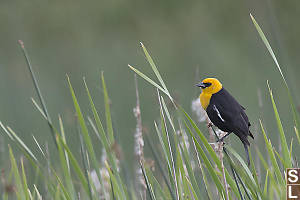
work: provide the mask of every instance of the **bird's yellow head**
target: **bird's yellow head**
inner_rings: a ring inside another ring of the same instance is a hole
[[[216,93],[220,91],[222,89],[222,85],[219,80],[218,80],[215,78],[207,78],[203,80],[203,81],[196,85],[196,86],[201,87],[201,88],[203,92],[203,93],[211,95]]]

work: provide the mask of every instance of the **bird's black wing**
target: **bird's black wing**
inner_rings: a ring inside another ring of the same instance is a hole
[[[241,139],[243,143],[249,144],[247,137],[250,133],[249,132],[249,121],[244,109],[234,98],[230,93],[223,88],[219,92],[212,95],[209,105],[206,110],[209,117],[213,124],[223,131],[228,132],[233,132]]]
[[[245,108],[243,107],[223,88],[219,92],[212,95],[209,105],[206,110],[209,117],[213,124],[217,126],[220,129],[226,132],[230,133],[232,132],[239,137],[242,142],[244,146],[247,157],[248,167],[250,163],[248,147],[250,144],[247,137],[250,136],[253,138],[253,136],[249,129],[250,124],[247,116],[245,112]]]

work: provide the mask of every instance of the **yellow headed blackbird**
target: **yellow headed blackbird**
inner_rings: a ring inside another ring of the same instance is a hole
[[[250,162],[248,148],[250,144],[247,137],[250,136],[254,138],[252,134],[249,129],[250,125],[251,125],[245,112],[245,108],[238,103],[235,99],[222,85],[217,79],[213,78],[207,78],[195,86],[201,87],[202,91],[200,95],[200,101],[203,108],[206,111],[211,122],[221,130],[228,133],[219,140],[221,141],[232,132],[239,137],[243,144],[246,152],[248,164],[249,166]]]

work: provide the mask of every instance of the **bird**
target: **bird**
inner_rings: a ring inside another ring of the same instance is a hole
[[[199,83],[195,85],[200,87],[202,91],[200,95],[200,101],[203,108],[206,112],[211,122],[222,131],[227,132],[223,137],[217,141],[223,141],[223,139],[233,133],[240,139],[243,144],[246,153],[248,166],[250,165],[250,161],[248,147],[251,145],[248,139],[248,135],[254,139],[254,137],[250,130],[251,123],[249,121],[248,117],[245,112],[245,108],[241,105],[238,102],[223,86],[219,80],[215,78],[206,78]]]

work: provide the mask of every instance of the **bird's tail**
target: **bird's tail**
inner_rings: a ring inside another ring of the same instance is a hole
[[[247,143],[243,143],[244,145],[245,153],[246,151],[247,160],[248,168],[250,165],[250,159],[249,155],[248,144]]]

